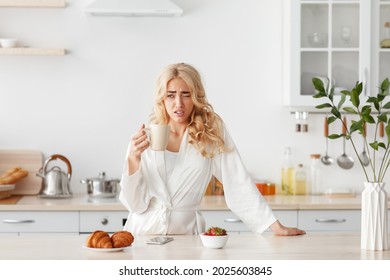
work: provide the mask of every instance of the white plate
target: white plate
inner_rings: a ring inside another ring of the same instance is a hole
[[[82,249],[83,248],[90,251],[97,252],[107,253],[114,252],[118,252],[123,250],[125,250],[123,249],[127,247],[115,248],[95,248],[87,247],[86,245],[82,245]]]

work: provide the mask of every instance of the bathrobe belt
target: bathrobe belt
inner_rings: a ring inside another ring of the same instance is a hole
[[[203,218],[200,212],[200,206],[188,207],[171,207],[173,206],[163,204],[154,200],[152,200],[149,205],[149,208],[159,210],[161,214],[161,222],[164,226],[168,225],[168,220],[170,212],[174,211],[185,212],[195,212],[196,218],[195,223],[196,221],[196,225],[197,233],[199,233],[204,232],[205,228],[205,223]]]

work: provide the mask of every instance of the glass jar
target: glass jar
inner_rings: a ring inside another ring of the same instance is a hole
[[[285,150],[284,154],[284,158],[281,175],[281,193],[284,194],[290,194],[291,192],[292,187],[294,178],[294,167],[292,159],[291,148],[287,147]]]
[[[380,44],[381,48],[390,48],[390,22],[385,22],[384,25],[384,37]]]
[[[312,194],[313,195],[317,195],[321,194],[321,169],[320,158],[320,154],[312,154],[310,155],[311,159],[310,170],[309,174],[308,183],[308,193]]]
[[[296,195],[302,195],[306,194],[306,184],[307,178],[306,171],[303,165],[304,164],[299,164],[295,172],[294,177],[291,194]]]

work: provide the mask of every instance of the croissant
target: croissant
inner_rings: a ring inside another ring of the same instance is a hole
[[[99,230],[95,231],[87,238],[86,246],[88,247],[95,248],[113,248],[113,246],[109,235],[107,232]]]
[[[119,231],[115,233],[111,236],[111,240],[114,248],[118,248],[130,246],[133,243],[134,239],[133,235],[130,232],[126,231],[122,230],[124,231]]]

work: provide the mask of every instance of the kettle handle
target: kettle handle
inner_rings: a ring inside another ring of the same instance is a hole
[[[46,160],[43,169],[43,170],[46,175],[46,168],[48,163],[53,160],[59,159],[63,160],[66,164],[68,169],[68,177],[70,178],[72,174],[72,169],[71,165],[69,161],[65,156],[58,154],[54,154],[47,158]]]

